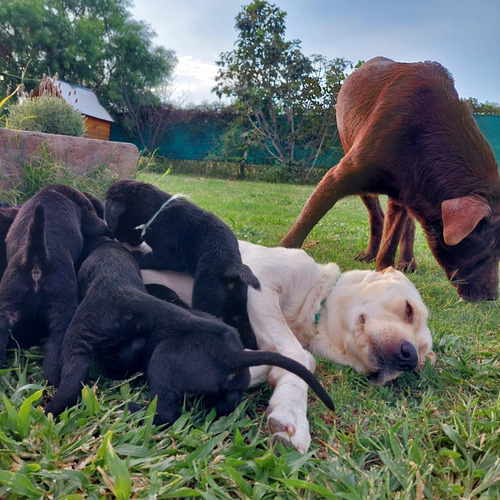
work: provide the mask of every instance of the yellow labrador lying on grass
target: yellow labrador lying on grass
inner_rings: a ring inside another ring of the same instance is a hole
[[[260,349],[275,351],[295,359],[314,371],[316,365],[312,353],[333,362],[352,366],[376,384],[383,384],[397,377],[400,373],[421,367],[428,356],[434,362],[431,336],[427,323],[428,312],[416,288],[401,272],[389,268],[381,272],[356,270],[341,274],[336,263],[318,264],[301,249],[270,248],[239,241],[243,262],[250,267],[261,283],[261,292],[249,287],[247,304],[250,322]],[[296,376],[278,368],[258,367],[252,370],[252,386],[267,380],[275,388],[268,407],[268,425],[273,437],[291,444],[298,452],[305,453],[311,444],[307,416],[307,385]],[[162,284],[174,290],[185,302],[190,303],[193,279],[186,275],[168,271],[142,270],[144,282]]]

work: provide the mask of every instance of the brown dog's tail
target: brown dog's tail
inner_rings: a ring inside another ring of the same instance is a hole
[[[227,360],[232,369],[239,370],[253,366],[258,366],[262,365],[275,366],[285,369],[296,375],[306,382],[317,395],[322,402],[331,410],[334,411],[335,407],[332,399],[313,373],[312,373],[302,364],[292,359],[281,354],[267,351],[252,351],[246,350],[234,355],[232,358]]]
[[[224,274],[227,280],[230,282],[240,281],[246,285],[251,286],[256,289],[260,291],[260,282],[248,266],[242,263],[231,263],[226,269]]]
[[[26,264],[31,267],[31,274],[35,284],[35,290],[37,290],[38,282],[42,276],[42,272],[48,262],[48,255],[45,238],[45,213],[42,205],[38,204],[35,209],[33,217],[29,225],[25,259]]]

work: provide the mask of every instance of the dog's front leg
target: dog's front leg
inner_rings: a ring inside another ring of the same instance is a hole
[[[5,310],[0,316],[0,368],[3,366],[6,360],[6,351],[9,339],[9,329],[13,327],[14,324],[17,320],[17,314],[15,322],[13,319],[15,314],[10,313],[11,319],[9,319]]]
[[[309,423],[307,417],[307,384],[298,377],[280,368],[272,368],[269,377],[269,383],[275,387],[268,408],[268,425],[273,439],[282,441],[293,446],[299,453],[306,453],[310,445]],[[303,349],[283,317],[279,303],[279,298],[264,291],[260,292],[249,289],[248,309],[250,321],[260,349],[274,351],[294,359],[307,367],[312,372],[315,368],[315,361],[311,354]]]
[[[249,367],[251,380],[250,381],[249,387],[255,387],[269,381],[269,376],[271,367],[267,366],[255,366],[255,367]]]
[[[47,311],[49,335],[44,347],[43,372],[44,377],[50,385],[58,386],[60,381],[61,368],[62,364],[61,354],[65,333],[72,319],[77,307],[76,294],[74,300],[62,301],[51,304]]]
[[[91,364],[91,358],[90,353],[86,353],[74,354],[64,362],[61,372],[61,381],[58,389],[56,393],[45,409],[46,413],[51,413],[56,417],[67,408],[77,403],[83,385],[88,380]]]
[[[280,441],[287,445],[291,445],[300,453],[305,454],[308,450],[311,442],[309,424],[307,417],[307,385],[295,375],[288,373],[283,373],[276,383],[275,388],[267,409],[267,415],[268,425],[273,441]],[[273,370],[271,370],[270,379],[271,384],[273,384]]]

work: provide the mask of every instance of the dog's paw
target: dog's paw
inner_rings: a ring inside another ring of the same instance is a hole
[[[277,406],[268,413],[268,427],[271,435],[271,439],[275,442],[280,441],[287,446],[291,446],[300,453],[304,454],[309,450],[311,439],[309,429],[309,425],[306,414],[301,414],[301,412],[290,411],[290,407]]]
[[[370,262],[374,261],[376,257],[376,253],[370,252],[361,252],[355,256],[355,260],[358,261],[366,262]]]
[[[417,368],[419,370],[423,368],[427,361],[428,359],[432,366],[434,366],[436,362],[436,355],[434,351],[430,351],[424,358],[419,361]]]
[[[57,388],[60,384],[60,370],[56,367],[50,367],[44,366],[43,371],[44,378],[47,380],[48,384],[53,386]]]
[[[397,268],[400,271],[408,274],[413,273],[414,273],[418,270],[418,266],[414,258],[413,258],[409,261],[403,261],[405,260],[398,261]]]

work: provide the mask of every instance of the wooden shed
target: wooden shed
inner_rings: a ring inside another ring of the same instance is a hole
[[[88,138],[104,140],[109,140],[110,136],[110,125],[114,120],[100,103],[97,97],[92,90],[78,85],[72,85],[66,82],[59,80],[57,84],[65,101],[75,109],[81,112],[86,118],[86,129],[84,137]]]

